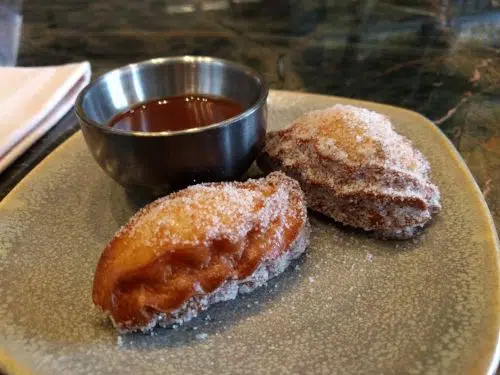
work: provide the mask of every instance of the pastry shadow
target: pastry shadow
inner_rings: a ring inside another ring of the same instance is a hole
[[[170,327],[166,328],[157,327],[149,334],[137,332],[120,335],[120,340],[119,350],[150,350],[166,348],[176,348],[203,344],[230,334],[231,330],[236,326],[260,314],[264,313],[278,303],[283,303],[281,298],[293,291],[302,279],[294,266],[303,264],[307,258],[303,255],[298,259],[294,260],[282,274],[268,281],[267,285],[263,286],[248,294],[241,294],[234,300],[222,302],[213,305],[189,322],[174,328]]]
[[[374,255],[397,255],[405,251],[417,251],[421,246],[426,237],[426,233],[434,223],[433,219],[430,224],[426,225],[423,229],[416,233],[414,237],[409,239],[384,239],[379,237],[372,231],[365,231],[365,230],[340,223],[331,218],[316,211],[308,209],[308,215],[312,225],[319,224],[328,225],[329,227],[333,227],[339,236],[346,237],[364,244],[370,244],[370,252]]]

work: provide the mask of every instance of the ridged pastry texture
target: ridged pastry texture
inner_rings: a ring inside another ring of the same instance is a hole
[[[238,292],[249,292],[284,270],[291,260],[299,256],[308,244],[309,230],[305,200],[298,183],[279,171],[264,178],[245,182],[217,183],[195,185],[155,201],[138,212],[115,236],[103,251],[96,270],[93,289],[93,302],[107,313],[120,331],[149,330],[157,324],[165,326],[189,320],[215,302],[235,298]]]
[[[385,116],[364,108],[339,104],[325,109],[308,112],[298,118],[287,128],[267,135],[265,148],[258,158],[258,165],[264,170],[281,170],[298,180],[305,193],[309,207],[344,224],[371,231],[384,238],[409,239],[430,220],[441,209],[439,189],[429,180],[430,165],[420,151],[413,147],[409,140],[395,132],[389,119]]]

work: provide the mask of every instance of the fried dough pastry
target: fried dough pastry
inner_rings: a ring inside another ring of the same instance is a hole
[[[380,237],[404,239],[411,237],[430,220],[432,215],[441,210],[439,189],[429,179],[430,166],[421,152],[414,148],[409,140],[395,132],[388,118],[370,110],[348,105],[335,105],[327,109],[313,111],[300,116],[287,128],[267,135],[265,148],[258,158],[258,166],[265,171],[280,170],[299,181],[304,192],[309,207],[344,224],[374,232]]]
[[[213,303],[236,298],[238,293],[250,292],[281,272],[306,249],[309,238],[309,227],[304,197],[298,183],[284,174],[276,171],[265,178],[243,182],[202,184],[190,187],[155,201],[135,214],[127,224],[121,228],[104,250],[98,263],[93,286],[93,302],[110,316],[115,326],[122,332],[139,330],[148,331],[157,324],[165,326],[190,320]]]

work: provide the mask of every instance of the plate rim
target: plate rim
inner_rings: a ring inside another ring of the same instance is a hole
[[[451,141],[435,123],[425,116],[412,110],[380,102],[315,93],[286,90],[277,90],[271,89],[267,100],[268,106],[274,95],[305,96],[334,99],[344,102],[350,101],[359,105],[376,106],[384,108],[390,111],[397,111],[414,118],[420,123],[425,124],[428,130],[437,135],[436,140],[440,142],[455,161],[466,178],[473,186],[473,193],[479,202],[481,215],[485,217],[490,231],[490,240],[496,261],[496,272],[497,290],[496,294],[497,302],[500,302],[500,239],[491,212],[477,183],[465,161]],[[56,156],[62,147],[67,147],[81,135],[81,130],[79,129],[50,152],[33,167],[7,194],[0,202],[0,210],[16,194],[17,190],[26,185],[47,162]],[[500,311],[498,311],[496,324],[497,334],[493,352],[484,353],[480,357],[490,357],[480,364],[479,368],[486,368],[485,375],[494,375],[500,362]],[[0,346],[0,368],[10,372],[6,375],[35,375],[37,374],[27,369],[10,355],[6,350]],[[474,365],[473,370],[478,369]]]

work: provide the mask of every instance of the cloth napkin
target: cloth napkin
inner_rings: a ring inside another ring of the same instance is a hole
[[[90,64],[86,62],[56,66],[38,67],[0,67],[0,173],[4,170],[18,157],[50,129],[73,107],[76,97],[83,87],[89,83],[91,74]]]

